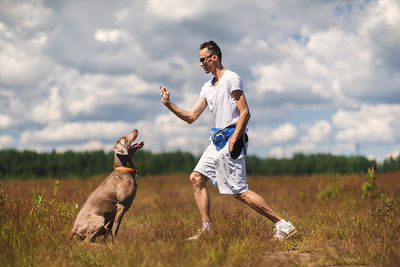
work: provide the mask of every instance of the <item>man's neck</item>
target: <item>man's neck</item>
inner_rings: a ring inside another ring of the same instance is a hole
[[[218,83],[218,82],[223,75],[226,70],[223,66],[219,66],[221,67],[217,67],[213,73],[212,73],[214,77],[213,81],[214,83]]]

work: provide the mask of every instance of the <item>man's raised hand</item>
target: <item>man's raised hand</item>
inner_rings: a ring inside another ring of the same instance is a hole
[[[169,103],[170,101],[169,96],[170,98],[170,93],[168,89],[165,87],[160,86],[161,93],[162,99],[162,103],[165,104]]]

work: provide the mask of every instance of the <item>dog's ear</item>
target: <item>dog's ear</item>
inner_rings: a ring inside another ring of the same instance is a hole
[[[126,142],[126,138],[120,138],[116,144],[115,143],[114,149],[115,153],[121,155],[128,155],[128,150]]]

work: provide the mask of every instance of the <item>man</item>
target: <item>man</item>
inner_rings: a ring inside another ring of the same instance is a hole
[[[217,186],[221,194],[231,194],[237,199],[242,201],[274,223],[276,227],[274,238],[281,240],[289,237],[296,233],[296,229],[291,223],[284,220],[270,208],[262,197],[249,189],[246,181],[245,158],[247,143],[246,127],[250,117],[249,110],[244,93],[241,79],[237,74],[223,67],[221,50],[214,41],[204,42],[200,47],[200,65],[207,74],[211,73],[214,77],[204,84],[200,93],[200,97],[190,110],[185,110],[175,105],[170,99],[170,93],[167,88],[160,86],[163,104],[181,119],[190,124],[197,120],[208,105],[214,116],[216,128],[212,128],[211,137],[212,141],[203,154],[194,170],[189,177],[192,182],[195,200],[202,220],[203,225],[194,236],[187,240],[193,240],[212,230],[212,224],[210,214],[210,201],[206,181]]]

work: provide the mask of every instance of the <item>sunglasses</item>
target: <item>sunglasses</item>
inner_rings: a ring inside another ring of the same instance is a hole
[[[210,57],[216,54],[212,54],[208,56],[203,58],[200,58],[200,62],[203,63]]]

